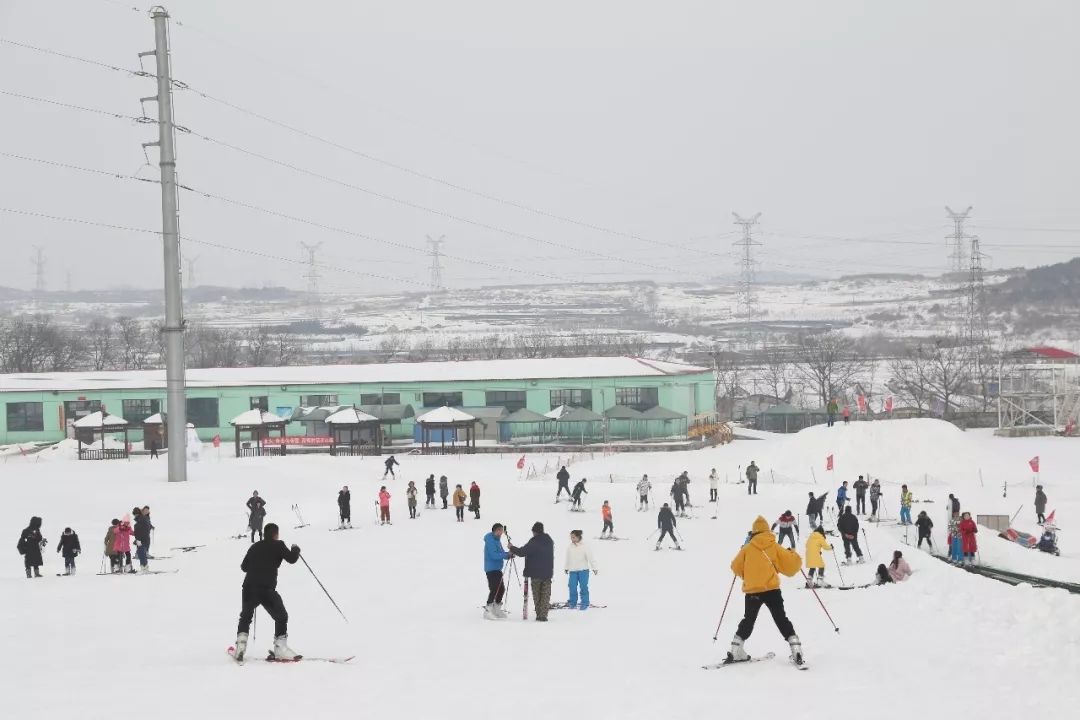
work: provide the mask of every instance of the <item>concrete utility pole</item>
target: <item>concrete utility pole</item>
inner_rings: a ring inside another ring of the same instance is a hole
[[[152,56],[156,59],[157,95],[141,100],[158,102],[159,139],[155,142],[144,143],[144,147],[155,146],[159,148],[159,163],[162,193],[162,217],[164,256],[165,323],[161,330],[165,339],[166,360],[168,459],[168,481],[173,482],[186,481],[186,388],[183,332],[185,328],[183,319],[174,131],[168,24],[169,16],[164,7],[156,6],[150,10],[155,32],[155,50],[141,53],[139,57]]]
[[[35,268],[35,293],[39,295],[43,294],[46,289],[46,283],[45,272],[47,264],[44,253],[44,249],[39,246],[35,246],[35,254],[33,261]]]
[[[429,247],[428,255],[432,258],[430,269],[429,284],[429,288],[431,292],[441,292],[445,290],[442,278],[441,255],[441,247],[445,239],[445,235],[441,235],[437,240],[428,235],[426,236]]]
[[[734,222],[742,227],[743,237],[734,243],[735,247],[741,249],[741,264],[739,302],[743,307],[746,325],[746,340],[748,347],[752,339],[752,326],[756,301],[755,294],[755,262],[752,255],[753,248],[762,244],[753,239],[752,232],[760,217],[760,212],[749,218],[744,218],[733,212]]]

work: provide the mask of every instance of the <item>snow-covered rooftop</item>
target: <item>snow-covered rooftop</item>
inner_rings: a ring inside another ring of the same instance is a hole
[[[350,365],[188,369],[186,377],[188,387],[256,386],[263,385],[309,385],[343,383],[363,384],[580,378],[633,377],[660,377],[710,372],[707,368],[678,363],[631,357],[584,357],[578,358],[523,359]],[[69,391],[123,389],[165,389],[165,370],[146,370],[142,371],[112,371],[56,372],[0,375],[0,392],[37,391]]]
[[[445,406],[430,411],[416,418],[416,422],[422,424],[445,424],[461,422],[468,422],[476,420],[474,416],[455,408]]]
[[[231,420],[230,424],[236,426],[255,426],[288,422],[288,420],[268,411],[262,411],[258,409],[253,409],[242,413]]]
[[[78,428],[122,427],[129,424],[123,417],[112,415],[107,415],[100,411],[89,414],[74,422],[73,425]]]
[[[332,414],[325,419],[325,423],[330,424],[358,424],[368,422],[378,422],[378,418],[350,407],[338,411]]]

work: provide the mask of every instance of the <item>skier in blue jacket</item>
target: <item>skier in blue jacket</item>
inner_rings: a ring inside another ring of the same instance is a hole
[[[500,523],[495,523],[489,533],[484,536],[484,570],[487,577],[489,591],[484,614],[484,619],[505,619],[507,615],[502,607],[503,598],[505,593],[505,585],[503,581],[503,567],[506,560],[510,557],[510,553],[502,547],[502,538],[504,534],[504,526]]]
[[[848,482],[844,481],[842,485],[837,492],[836,501],[838,508],[838,514],[843,516],[848,500]]]

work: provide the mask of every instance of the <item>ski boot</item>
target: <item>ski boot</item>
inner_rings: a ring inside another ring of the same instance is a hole
[[[271,654],[274,659],[281,660],[298,660],[301,656],[287,646],[287,635],[275,636],[274,645]]]
[[[678,543],[676,543],[675,548],[675,550],[680,551],[682,550],[681,545]]]
[[[248,633],[238,633],[235,643],[233,657],[238,662],[244,662],[248,638]]]
[[[661,543],[659,542],[657,542],[655,546],[655,550],[658,551],[662,550],[661,549]],[[29,569],[28,571],[28,578],[29,576]]]
[[[30,567],[26,567],[25,570],[26,576],[28,579],[32,579],[33,575],[32,574],[32,570]]]
[[[725,660],[725,664],[740,662],[745,662],[751,659],[744,649],[744,641],[740,636],[735,635],[732,640],[731,646],[728,652]]]
[[[497,603],[492,606],[492,611],[496,619],[500,620],[504,620],[508,618],[508,614],[505,610],[503,604]]]
[[[791,652],[790,659],[793,664],[797,666],[802,666],[804,663],[801,642],[797,635],[793,635],[786,639],[788,640]]]
[[[483,618],[487,620],[495,620],[499,619],[497,614],[495,610],[496,606],[494,603],[488,603],[485,607]]]
[[[865,559],[863,556],[859,556],[856,561],[856,564],[865,564]]]
[[[37,578],[41,578],[40,570],[38,566],[34,566],[33,571],[34,577]]]

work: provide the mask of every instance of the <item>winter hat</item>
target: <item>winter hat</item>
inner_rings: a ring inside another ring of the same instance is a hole
[[[533,524],[532,528],[532,532],[539,534],[544,533],[544,527],[543,523],[538,521]]]
[[[752,524],[752,534],[756,534],[768,532],[770,527],[768,522],[764,517],[759,515]]]
[[[66,527],[63,532],[65,534],[72,534],[73,532],[71,528],[70,527]]]

